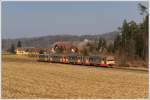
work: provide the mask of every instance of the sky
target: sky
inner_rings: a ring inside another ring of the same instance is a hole
[[[2,4],[2,37],[3,39],[10,38],[15,38],[34,37],[50,35],[61,35],[65,34],[70,35],[76,35],[97,34],[101,34],[109,32],[115,31],[121,26],[124,19],[128,21],[134,20],[138,23],[139,23],[143,20],[143,16],[140,15],[140,12],[138,8],[138,3],[140,3],[140,2],[134,1],[127,1],[123,2],[119,1],[114,1],[116,2],[111,1],[103,2],[105,1],[87,2],[88,1],[84,2],[79,1],[73,2],[48,1],[47,2],[42,1],[38,2],[28,1],[22,2],[16,1],[10,2],[12,1],[3,1]],[[141,2],[141,3],[145,5],[148,6],[148,2]]]

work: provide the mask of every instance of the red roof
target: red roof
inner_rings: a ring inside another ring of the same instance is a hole
[[[73,45],[69,42],[56,42],[54,45],[55,48],[56,46],[62,48],[69,49],[73,47]]]

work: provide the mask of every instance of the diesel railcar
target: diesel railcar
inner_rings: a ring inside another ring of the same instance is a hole
[[[96,55],[90,56],[86,56],[74,54],[67,55],[61,54],[39,54],[38,59],[38,61],[48,62],[55,63],[59,63],[70,64],[85,65],[101,66],[104,67],[113,66],[115,63],[114,59],[110,58],[112,59],[108,59],[105,57],[98,56]]]

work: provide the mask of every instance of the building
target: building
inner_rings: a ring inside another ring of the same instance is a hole
[[[17,48],[16,50],[16,54],[19,55],[25,55],[34,57],[39,55],[40,51],[41,51],[45,54],[50,52],[50,48],[39,48],[29,47],[25,47],[23,48]]]
[[[58,42],[54,43],[52,48],[51,51],[52,52],[54,53],[59,52],[64,53],[75,52],[76,51],[76,47],[70,42]]]
[[[27,48],[17,48],[15,51],[17,55],[28,55],[28,51]]]

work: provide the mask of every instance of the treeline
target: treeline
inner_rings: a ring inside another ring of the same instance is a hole
[[[125,54],[126,57],[135,57],[133,58],[138,57],[143,59],[147,59],[146,58],[148,54],[148,14],[144,19],[143,23],[142,23],[138,25],[136,22],[132,21],[127,23],[127,22],[128,21],[124,20],[121,30],[121,34],[117,36],[114,42],[114,52],[117,52]]]
[[[118,52],[120,54],[125,54],[123,55],[126,59],[130,57],[131,58],[139,58],[144,59],[142,60],[148,59],[148,19],[149,21],[148,16],[149,16],[147,10],[147,8],[141,4],[139,4],[140,12],[141,10],[141,16],[142,14],[144,18],[143,19],[142,23],[138,24],[134,21],[128,22],[125,20],[124,21],[121,28],[120,29],[121,34],[117,36],[115,40],[114,41],[114,53]]]
[[[96,52],[94,51],[101,53],[101,54],[105,52],[115,54],[117,57],[117,54],[123,63],[124,63],[128,60],[132,59],[136,60],[134,59],[148,60],[148,29],[149,15],[147,9],[144,5],[140,4],[138,6],[140,10],[138,10],[142,13],[140,13],[143,18],[143,21],[141,23],[137,23],[134,21],[133,20],[129,22],[125,19],[122,24],[123,25],[119,28],[119,33],[121,33],[117,35],[113,43],[109,43],[107,46],[107,41],[109,40],[104,40],[106,39],[100,37],[96,42],[91,45],[90,44],[88,45],[87,46],[83,53],[87,54],[87,50],[89,52]]]

